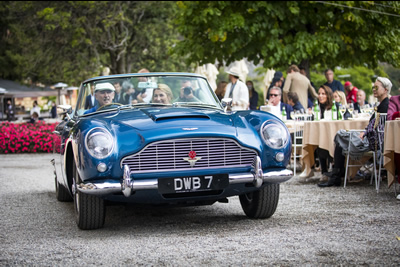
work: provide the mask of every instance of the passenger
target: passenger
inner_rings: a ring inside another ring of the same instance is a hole
[[[183,83],[182,81],[182,86],[180,90],[180,96],[174,101],[177,102],[201,102],[198,97],[195,96],[195,90],[194,90],[190,81],[184,81]],[[199,88],[198,90],[200,90]]]
[[[173,97],[171,89],[165,84],[158,84],[158,88],[157,88],[153,90],[152,103],[158,103],[167,104],[171,104],[172,98]]]
[[[101,107],[108,104],[112,104],[115,94],[115,90],[114,86],[110,83],[101,83],[95,85],[95,91],[96,105],[90,109],[84,112],[86,113],[83,114],[88,114],[96,111]]]

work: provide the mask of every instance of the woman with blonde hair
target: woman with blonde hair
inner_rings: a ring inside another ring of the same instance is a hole
[[[164,84],[158,84],[158,88],[157,88],[153,90],[152,103],[158,103],[167,104],[171,104],[171,103],[173,96],[172,92],[168,85]]]
[[[344,93],[344,92],[337,90],[334,92],[333,93],[333,97],[336,103],[340,103],[342,106],[346,107],[347,105],[346,97]]]

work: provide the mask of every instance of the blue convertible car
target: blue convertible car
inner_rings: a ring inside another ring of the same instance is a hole
[[[188,73],[144,73],[105,76],[89,79],[81,84],[76,107],[62,106],[64,118],[54,131],[60,136],[60,148],[53,161],[55,172],[56,196],[59,201],[73,201],[77,224],[80,229],[95,229],[104,226],[106,205],[110,201],[150,204],[210,205],[216,202],[228,202],[227,197],[238,196],[244,212],[249,218],[268,218],[274,214],[279,200],[279,184],[293,177],[292,171],[286,168],[290,160],[291,146],[290,133],[280,119],[266,112],[249,110],[231,112],[229,98],[219,102],[205,77]]]

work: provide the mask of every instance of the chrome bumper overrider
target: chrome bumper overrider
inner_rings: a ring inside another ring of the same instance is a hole
[[[124,175],[122,183],[112,183],[108,182],[100,183],[81,183],[77,185],[77,190],[87,194],[102,195],[122,192],[127,198],[135,191],[141,190],[158,189],[158,183],[157,179],[137,180],[131,180],[129,168],[126,164],[124,167]],[[258,188],[262,186],[263,183],[281,183],[286,181],[293,177],[293,171],[286,169],[278,171],[272,171],[263,173],[261,169],[261,161],[258,156],[255,160],[255,165],[251,173],[243,173],[229,174],[229,184],[252,183]]]

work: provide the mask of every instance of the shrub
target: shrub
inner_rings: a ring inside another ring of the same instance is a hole
[[[60,137],[53,133],[57,124],[58,123],[46,123],[41,121],[37,123],[15,123],[4,122],[0,124],[0,154],[19,153],[52,153],[56,149],[59,153],[60,143]]]

